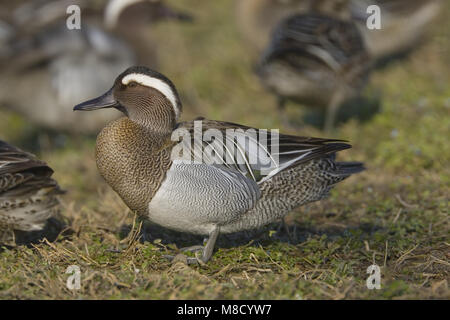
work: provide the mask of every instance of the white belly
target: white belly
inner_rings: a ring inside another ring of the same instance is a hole
[[[233,222],[250,209],[254,207],[259,196],[259,188],[255,183],[238,173],[225,170],[205,164],[190,164],[174,163],[168,172],[165,179],[148,206],[148,219],[164,227],[176,230],[198,234],[209,234],[216,225],[222,226]]]
[[[198,234],[209,234],[216,225],[225,225],[233,222],[255,205],[259,194],[259,187],[241,175],[233,172],[229,172],[206,164],[179,164],[174,163],[168,172],[165,180],[149,204],[148,218],[153,222],[165,227],[175,230]]]

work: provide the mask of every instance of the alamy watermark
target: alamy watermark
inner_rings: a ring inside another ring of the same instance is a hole
[[[377,5],[369,5],[366,9],[366,13],[369,15],[366,21],[366,25],[369,30],[373,30],[377,29],[378,30],[382,28],[381,23],[381,8]],[[69,5],[66,10],[66,13],[71,15],[67,17],[66,22],[67,29],[72,30],[81,30],[81,8],[77,5],[73,5]]]
[[[229,128],[222,130],[213,127],[203,130],[203,120],[195,120],[193,130],[183,127],[175,129],[171,137],[172,141],[180,142],[173,147],[171,155],[171,160],[183,163],[192,164],[196,164],[203,163],[211,165],[232,165],[247,171],[252,171],[256,170],[262,175],[266,175],[270,173],[279,166],[279,130],[277,129]]]
[[[69,266],[68,266],[65,272],[66,274],[70,274],[70,275],[67,280],[66,283],[67,288],[71,290],[79,290],[81,287],[81,271],[79,266],[75,265],[71,265]]]
[[[381,29],[381,10],[379,6],[377,5],[371,5],[367,7],[366,12],[369,16],[366,21],[366,25],[369,30],[372,30],[377,29],[377,30]]]
[[[373,264],[367,268],[367,273],[371,275],[366,279],[366,285],[369,290],[377,289],[377,290],[381,289],[381,270],[379,266],[375,264]]]
[[[80,30],[81,28],[81,10],[79,6],[77,5],[71,5],[67,7],[66,12],[66,13],[71,15],[66,19],[66,23],[67,29],[72,30]]]

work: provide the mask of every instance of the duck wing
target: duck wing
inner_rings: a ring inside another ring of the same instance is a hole
[[[0,196],[7,192],[13,192],[12,190],[17,187],[22,186],[19,190],[14,190],[14,194],[26,192],[28,188],[52,187],[57,185],[55,181],[50,178],[54,171],[44,162],[38,159],[32,154],[25,152],[2,141],[0,141]]]
[[[276,131],[262,130],[233,123],[202,119],[194,121],[179,123],[172,137],[172,141],[180,141],[171,156],[197,163],[204,163],[221,168],[228,171],[240,173],[244,177],[259,184],[271,178],[282,171],[317,158],[328,157],[336,152],[352,147],[342,140],[315,138],[280,134]]]
[[[357,28],[353,23],[314,13],[308,14],[299,14],[291,16],[284,20],[275,28],[270,45],[263,55],[263,61],[281,58],[295,67],[300,68],[308,60],[322,64],[331,69],[337,73],[356,60],[363,59],[367,59],[367,55],[363,40]]]
[[[0,140],[0,229],[11,229],[27,231],[42,229],[47,219],[56,214],[58,202],[57,195],[64,193],[55,180],[51,178],[53,171],[45,162],[39,160],[32,155],[8,144]]]

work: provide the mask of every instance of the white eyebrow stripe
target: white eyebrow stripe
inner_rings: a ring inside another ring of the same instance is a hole
[[[157,90],[162,94],[170,101],[172,105],[177,119],[178,119],[180,115],[180,111],[178,107],[177,100],[172,89],[168,84],[161,80],[144,74],[136,73],[132,73],[125,76],[122,80],[122,84],[126,85],[132,82],[136,82],[142,85],[153,88]]]

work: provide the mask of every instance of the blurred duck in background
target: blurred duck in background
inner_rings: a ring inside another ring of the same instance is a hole
[[[314,12],[332,15],[333,16],[345,17],[349,16],[348,10],[345,10],[348,0],[236,0],[236,18],[238,26],[246,42],[250,44],[256,52],[261,53],[269,43],[272,31],[281,20],[295,14],[310,12]]]
[[[416,47],[424,38],[429,27],[439,13],[442,6],[442,0],[351,0],[350,7],[352,19],[356,22],[364,38],[366,45],[371,56],[378,61],[401,55],[410,51]],[[381,10],[381,29],[372,29],[367,28],[366,22],[370,14],[366,13],[369,5],[375,5],[379,6]]]
[[[95,134],[107,122],[117,117],[118,113],[111,110],[99,113],[89,119],[73,114],[72,107],[81,97],[90,98],[100,90],[108,89],[110,79],[125,68],[138,62],[156,65],[156,56],[151,41],[147,41],[150,23],[169,18],[188,20],[188,16],[177,12],[165,6],[162,1],[152,0],[70,1],[40,0],[42,1],[19,1],[14,5],[8,4],[0,10],[0,39],[2,46],[0,53],[1,78],[0,83],[0,105],[18,113],[39,126],[61,132],[72,133]],[[66,25],[66,19],[70,16],[66,13],[67,7],[74,4],[80,5],[81,11],[81,30],[69,30]],[[103,26],[104,22],[108,29]]]
[[[59,206],[58,195],[63,193],[55,180],[51,178],[53,171],[45,162],[39,160],[33,155],[25,152],[0,140],[0,244],[11,245],[17,244],[17,239],[19,235],[22,239],[24,233],[31,233],[42,230],[48,226],[50,219],[58,214]]]
[[[237,3],[237,19],[242,33],[246,39],[258,52],[262,53],[257,72],[264,86],[276,94],[279,99],[279,108],[283,110],[287,100],[293,100],[306,105],[326,107],[325,127],[328,131],[332,129],[339,106],[347,101],[357,97],[366,84],[371,67],[375,61],[379,66],[394,57],[399,57],[415,48],[424,37],[429,26],[437,15],[442,4],[441,0],[262,0],[242,0]],[[367,13],[369,5],[378,5],[381,10],[381,29],[370,30],[367,26],[367,21],[371,13]],[[285,124],[289,123],[284,119]]]
[[[236,15],[238,26],[246,41],[251,44],[260,53],[268,44],[271,32],[282,19],[294,14],[313,12],[325,14],[337,18],[354,21],[362,34],[369,52],[372,57],[377,60],[401,54],[414,48],[425,37],[428,28],[439,14],[443,1],[439,0],[237,0],[236,5]],[[381,29],[369,29],[366,24],[367,20],[372,13],[367,13],[367,8],[372,5],[378,5],[381,10]]]
[[[110,0],[107,4],[104,11],[104,24],[108,30],[122,39],[126,39],[126,42],[130,44],[136,54],[138,63],[152,67],[157,67],[157,53],[155,49],[157,46],[151,38],[151,30],[148,28],[153,24],[161,21],[170,20],[174,20],[184,22],[190,22],[193,20],[192,16],[186,13],[178,11],[168,6],[161,0]]]
[[[106,122],[118,116],[115,112],[103,113],[92,119],[83,120],[79,117],[73,117],[70,106],[80,95],[89,97],[99,88],[107,88],[107,79],[118,70],[135,62],[133,51],[124,42],[92,25],[83,22],[80,30],[68,30],[66,26],[66,3],[59,1],[54,1],[44,4],[38,2],[28,2],[12,11],[14,34],[4,48],[1,58],[2,73],[0,81],[0,97],[1,105],[20,114],[37,125],[54,130],[73,133],[93,133]],[[52,19],[49,19],[49,12],[55,13]],[[37,17],[45,17],[44,22]]]
[[[274,31],[270,42],[263,54],[259,64],[257,73],[264,86],[277,95],[279,102],[279,108],[282,113],[287,100],[292,100],[309,106],[326,107],[325,130],[329,132],[333,127],[337,110],[342,103],[358,95],[367,82],[371,65],[369,56],[358,28],[351,22],[316,13],[308,13],[291,16],[281,21]]]

